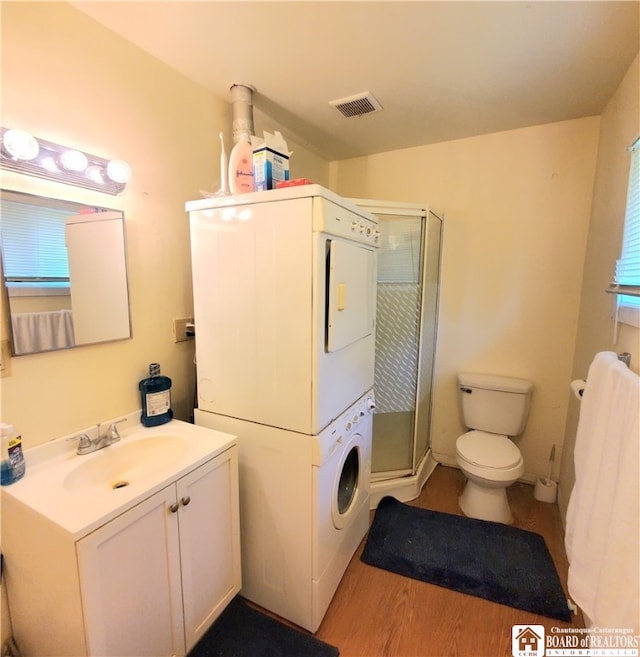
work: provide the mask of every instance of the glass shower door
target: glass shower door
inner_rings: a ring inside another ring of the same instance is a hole
[[[415,448],[414,439],[416,420],[416,392],[418,388],[422,294],[423,217],[386,214],[379,214],[380,248],[378,259],[378,273],[376,327],[376,360],[374,386],[376,394],[376,411],[373,418],[372,475],[380,473],[393,477],[411,473],[413,469]]]
[[[376,322],[376,361],[374,385],[377,407],[373,419],[372,458],[372,480],[392,479],[415,474],[430,445],[431,401],[436,342],[442,219],[432,212],[395,214],[386,211],[378,213],[380,235]]]
[[[435,461],[429,459],[433,379],[434,375],[443,223],[443,218],[423,205],[366,199],[350,199],[378,217],[380,236],[378,258],[374,392],[376,397],[376,408],[373,418],[372,453],[372,494],[377,485],[378,496],[392,493],[395,484],[399,495],[407,495],[409,490],[417,494]]]

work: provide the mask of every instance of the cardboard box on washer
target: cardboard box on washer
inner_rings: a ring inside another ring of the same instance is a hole
[[[253,156],[256,190],[261,191],[275,189],[277,182],[289,180],[289,159],[291,154],[288,150],[286,142],[280,132],[273,134],[264,131],[262,140],[253,136],[252,140]]]

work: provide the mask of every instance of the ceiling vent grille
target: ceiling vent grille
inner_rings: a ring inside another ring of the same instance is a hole
[[[347,118],[359,116],[375,112],[381,111],[382,107],[376,98],[369,92],[364,92],[346,98],[330,101],[329,104],[339,110]]]

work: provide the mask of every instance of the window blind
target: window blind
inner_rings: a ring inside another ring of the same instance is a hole
[[[422,224],[420,217],[392,216],[379,216],[380,242],[383,246],[378,257],[378,281],[382,283],[419,283],[420,277],[421,228]]]
[[[2,217],[1,233],[2,241],[2,252],[5,277],[8,282],[42,283],[60,281],[69,281],[69,275],[65,235],[65,218],[70,214],[68,210],[49,208],[2,199],[1,205]]]
[[[619,304],[640,307],[640,138],[630,147],[631,159],[625,219],[621,256],[616,263],[614,281],[607,291],[619,295]]]

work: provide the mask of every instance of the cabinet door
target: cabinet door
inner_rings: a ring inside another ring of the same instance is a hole
[[[177,513],[169,508],[176,503],[175,485],[171,485],[79,541],[77,547],[87,644],[91,656],[146,657],[181,657],[185,654],[180,575],[180,562]]]
[[[239,529],[237,447],[234,446],[206,464],[179,480],[177,486],[180,509],[178,516],[179,521],[185,632],[187,652],[192,648],[239,590],[241,585]]]

